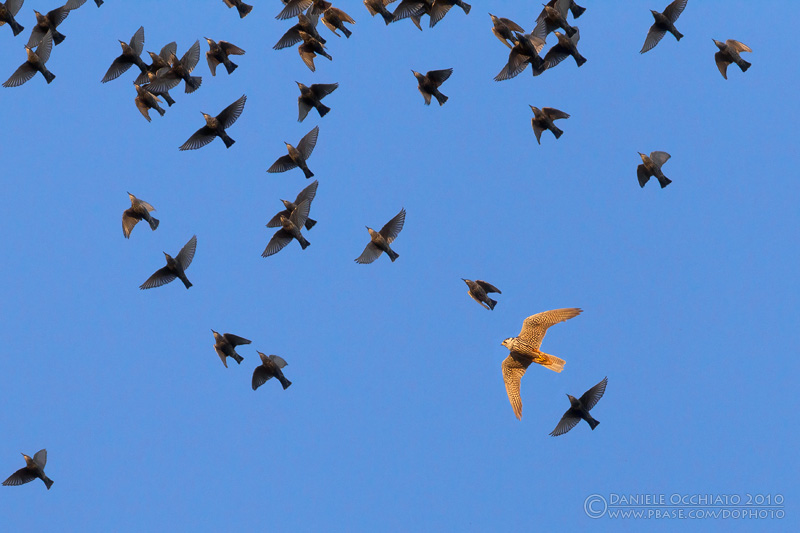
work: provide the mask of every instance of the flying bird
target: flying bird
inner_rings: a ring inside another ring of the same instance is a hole
[[[352,24],[355,24],[355,20],[342,10],[334,7],[330,7],[322,14],[322,22],[338,37],[340,37],[336,30],[337,29],[341,30],[348,39],[351,36],[352,32],[344,26],[345,22]]]
[[[566,119],[571,116],[564,112],[554,108],[545,107],[540,109],[531,105],[530,107],[534,114],[534,116],[531,120],[532,127],[539,144],[541,145],[540,138],[543,131],[548,130],[552,132],[557,140],[563,134],[562,130],[555,126],[554,120],[562,119]]]
[[[274,377],[279,380],[284,390],[288,388],[292,383],[285,377],[281,369],[287,366],[286,360],[276,355],[267,355],[259,351],[258,353],[263,364],[255,368],[252,379],[252,387],[254,391],[270,379]]]
[[[45,64],[49,58],[53,46],[52,35],[49,31],[41,41],[35,51],[28,45],[25,46],[27,55],[27,59],[11,76],[7,81],[3,83],[3,87],[15,87],[20,86],[32,79],[37,71],[42,73],[48,84],[52,82],[55,77],[45,66]]]
[[[522,403],[520,395],[520,385],[522,377],[531,363],[536,363],[560,373],[563,369],[565,361],[557,357],[540,351],[540,346],[548,328],[553,325],[577,316],[583,311],[578,308],[563,308],[543,312],[532,315],[525,319],[519,336],[505,339],[501,344],[509,349],[510,355],[502,362],[502,373],[508,397],[516,417],[521,420],[522,414]]]
[[[185,93],[191,93],[198,89],[202,83],[202,77],[190,75],[198,63],[200,55],[200,47],[199,40],[196,40],[179,61],[174,51],[170,54],[169,67],[160,69],[150,83],[154,90],[159,91],[167,91],[178,85],[182,79],[185,84]]]
[[[0,3],[0,26],[5,23],[8,23],[12,30],[14,37],[24,30],[24,27],[17,22],[14,17],[19,11],[24,1],[25,0],[7,0],[3,3]]]
[[[151,120],[149,113],[149,109],[155,109],[162,117],[165,113],[165,110],[159,106],[160,99],[155,95],[151,93],[147,90],[147,85],[143,86],[136,84],[134,84],[137,94],[134,100],[137,107],[141,113],[149,123]]]
[[[332,57],[325,51],[325,48],[321,41],[304,31],[300,30],[298,35],[302,38],[303,42],[298,48],[298,52],[306,66],[313,72],[315,72],[314,58],[318,54],[332,61]]]
[[[55,29],[66,19],[70,11],[76,9],[85,3],[86,0],[69,0],[64,6],[52,10],[44,15],[35,10],[34,11],[37,21],[36,27],[34,26],[27,44],[31,48],[37,45],[45,36],[49,30],[52,34],[53,40],[56,45],[60,44],[66,37]]]
[[[482,280],[477,280],[473,281],[468,279],[461,278],[467,285],[469,289],[468,294],[483,307],[490,310],[493,310],[497,302],[489,297],[487,293],[496,293],[501,294],[501,291],[491,284]]]
[[[302,122],[306,117],[311,108],[316,109],[320,117],[324,117],[331,109],[320,102],[321,100],[338,88],[338,83],[328,84],[314,84],[307,86],[299,82],[296,82],[300,90],[301,94],[298,98],[299,115],[298,122]]]
[[[740,57],[739,52],[752,52],[751,48],[741,42],[731,39],[726,40],[725,42],[718,41],[714,39],[713,41],[719,49],[714,56],[716,64],[723,78],[727,80],[727,68],[729,64],[734,63],[744,72],[752,65]]]
[[[143,290],[164,285],[178,278],[182,281],[188,290],[192,285],[185,275],[185,270],[189,267],[195,254],[197,241],[196,236],[193,236],[174,258],[165,252],[163,252],[166,258],[167,265],[158,270],[145,281],[139,288]]]
[[[41,479],[45,484],[48,490],[52,487],[53,481],[45,475],[44,470],[47,460],[47,453],[46,449],[42,449],[35,454],[33,458],[24,454],[22,454],[26,462],[26,466],[16,471],[3,482],[3,486],[16,486],[25,484],[37,478]]]
[[[507,63],[494,79],[496,81],[504,81],[515,77],[525,70],[529,63],[532,68],[534,77],[540,74],[544,71],[544,60],[538,55],[545,43],[541,38],[528,34],[515,33],[514,38],[514,45],[511,49]]]
[[[206,54],[207,60],[212,76],[216,75],[216,68],[218,64],[222,63],[225,67],[230,75],[238,66],[229,59],[228,55],[244,55],[246,51],[233,44],[222,40],[218,43],[211,39],[205,38],[209,46],[209,50]]]
[[[246,100],[246,95],[242,95],[238,100],[228,106],[215,117],[202,112],[206,122],[206,125],[197,130],[184,144],[179,147],[179,150],[192,150],[200,148],[208,144],[216,137],[221,138],[225,144],[226,148],[230,148],[235,142],[231,137],[229,137],[225,130],[234,124],[241,114],[243,110]]]
[[[455,4],[461,7],[465,14],[469,14],[472,6],[462,0],[435,0],[431,6],[429,15],[430,17],[430,27],[433,28],[449,11]]]
[[[396,0],[364,0],[364,4],[368,10],[371,16],[375,16],[377,14],[381,14],[387,26],[394,20],[393,14],[387,10],[386,5]]]
[[[552,436],[558,436],[566,433],[578,424],[581,419],[585,420],[590,426],[593,431],[599,423],[588,413],[598,402],[602,397],[605,391],[607,383],[607,377],[587,391],[578,399],[568,394],[567,393],[571,406],[564,414],[554,430],[549,434]]]
[[[377,232],[367,226],[368,231],[371,239],[360,256],[354,260],[360,264],[368,264],[373,262],[380,256],[382,252],[386,252],[393,263],[400,255],[393,251],[389,245],[393,242],[403,228],[406,214],[405,208],[402,208],[399,213],[383,226],[381,230]]]
[[[671,157],[668,153],[661,151],[652,151],[649,156],[639,152],[642,162],[637,168],[637,175],[640,186],[643,188],[652,175],[658,179],[662,189],[673,181],[669,179],[662,173],[661,166]]]
[[[117,78],[135,64],[140,69],[141,73],[137,80],[141,80],[147,75],[148,67],[140,58],[143,48],[145,38],[143,25],[134,34],[129,43],[119,40],[122,50],[122,54],[115,59],[100,82],[105,83]]]
[[[582,66],[587,60],[578,52],[577,45],[580,38],[580,31],[578,30],[571,37],[567,37],[559,32],[554,32],[558,39],[558,43],[551,48],[544,57],[544,61],[543,70],[553,68],[567,57],[572,56],[578,67]]]
[[[654,24],[650,28],[640,53],[644,53],[650,50],[656,46],[668,31],[673,34],[678,42],[683,36],[676,28],[674,24],[686,6],[688,0],[675,0],[667,6],[663,13],[653,10],[651,12],[655,20]]]
[[[253,6],[245,3],[241,0],[223,0],[224,3],[230,8],[236,7],[239,14],[240,18],[243,18],[249,14],[253,8]]]
[[[132,206],[124,211],[122,217],[122,225],[124,237],[129,238],[132,231],[136,224],[141,220],[146,220],[154,232],[159,224],[159,220],[151,216],[150,212],[156,209],[149,203],[139,199],[128,192],[128,195]]]
[[[517,32],[523,34],[524,30],[518,24],[507,18],[498,17],[490,13],[489,14],[493,23],[492,32],[504,45],[511,49],[516,40],[513,32]]]
[[[147,72],[141,72],[134,82],[141,85],[151,82],[149,81],[154,78],[156,73],[163,68],[169,69],[170,65],[169,61],[172,54],[176,53],[177,49],[177,44],[173,41],[164,46],[158,55],[148,50],[148,54],[152,60],[151,65],[147,65]]]
[[[563,29],[566,33],[567,37],[572,37],[578,29],[570,26],[567,21],[567,13],[570,6],[571,0],[555,0],[545,5],[537,20],[537,24],[531,34],[545,40],[548,34],[558,29]]]
[[[214,348],[226,368],[228,367],[226,359],[229,357],[233,358],[240,365],[243,359],[235,350],[235,347],[240,345],[251,344],[251,341],[233,334],[229,333],[220,334],[212,329],[215,341]]]
[[[285,200],[281,200],[286,210],[278,212],[266,225],[267,228],[282,227],[281,221],[281,217],[289,219],[299,204],[304,201],[307,201],[310,209],[310,204],[315,198],[319,182],[315,180],[298,194],[294,202]],[[309,231],[317,222],[310,218],[306,218],[304,226]]]
[[[290,243],[292,239],[296,239],[300,244],[302,249],[306,249],[310,244],[301,233],[301,230],[307,221],[310,209],[310,201],[307,199],[299,203],[292,211],[289,217],[283,215],[279,215],[281,228],[271,238],[261,256],[266,257],[273,255],[283,249]]]
[[[288,143],[284,142],[288,151],[288,155],[280,156],[267,171],[270,173],[281,173],[297,167],[302,169],[307,179],[315,176],[309,169],[306,162],[311,155],[315,147],[317,140],[320,127],[316,126],[299,141],[296,148]]]
[[[578,18],[585,12],[586,8],[580,6],[573,1],[575,0],[569,0],[569,9],[576,20]],[[551,7],[555,7],[556,3],[560,0],[549,0],[546,5]]]
[[[327,41],[320,35],[316,29],[318,22],[318,16],[310,16],[300,13],[298,16],[298,23],[291,27],[272,48],[278,50],[292,46],[304,40],[299,33],[303,31],[324,45]]]
[[[423,96],[425,101],[425,105],[430,105],[432,96],[435,97],[441,107],[449,98],[439,91],[439,87],[449,78],[454,69],[450,68],[448,69],[428,71],[425,75],[413,70],[412,71],[418,82],[418,90]]]

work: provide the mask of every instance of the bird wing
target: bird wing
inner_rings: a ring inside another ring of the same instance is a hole
[[[29,482],[33,480],[37,477],[32,470],[26,467],[23,467],[15,472],[4,481],[1,485],[8,486],[16,486],[24,484]]]
[[[542,108],[542,112],[549,116],[551,120],[566,119],[570,117],[570,115],[564,112],[554,108],[545,107]]]
[[[543,60],[543,68],[548,69],[552,68],[557,65],[565,59],[571,55],[561,44],[556,44],[548,51]]]
[[[159,55],[163,60],[168,62],[172,54],[177,54],[177,45],[174,41],[165,45],[160,51]]]
[[[583,406],[587,411],[591,410],[603,396],[607,385],[607,376],[603,380],[591,388],[582,395],[579,400]]]
[[[323,15],[322,20],[323,24],[329,29],[338,37],[340,37],[340,35],[336,32],[337,26],[328,19],[327,12]]]
[[[332,7],[327,10],[329,12],[333,11],[338,17],[341,21],[353,24],[357,23],[351,16],[339,8]]]
[[[454,4],[447,2],[443,2],[440,0],[436,0],[433,4],[430,11],[430,28],[434,27],[449,11],[453,6]]]
[[[270,355],[269,358],[278,368],[282,368],[286,367],[288,363],[281,357],[277,355]]]
[[[68,0],[65,5],[64,7],[69,10],[73,10],[78,8],[82,6],[86,1],[87,0]]]
[[[71,0],[66,4],[59,8],[54,9],[47,13],[47,17],[51,22],[51,27],[55,27],[61,24],[67,17],[69,13],[74,8],[68,6],[76,0]],[[85,0],[80,3],[82,4]]]
[[[310,201],[306,200],[300,202],[292,212],[289,219],[299,230],[303,227],[305,223],[308,218],[310,210]]]
[[[262,254],[262,257],[268,257],[278,252],[288,245],[292,239],[292,235],[281,227],[273,236],[268,243],[268,244]]]
[[[49,59],[52,50],[53,44],[53,38],[52,33],[49,29],[44,35],[38,45],[35,52],[39,58],[42,64],[46,63]]]
[[[339,85],[337,82],[332,84],[313,84],[309,87],[317,99],[321,99],[328,95],[337,89]]]
[[[214,348],[216,352],[220,358],[226,368],[228,368],[227,361],[227,354],[217,346],[215,344]]]
[[[644,53],[650,50],[656,46],[664,36],[666,34],[666,30],[659,28],[655,23],[650,28],[646,37],[646,39],[640,52],[640,53]]]
[[[133,229],[140,219],[135,216],[135,212],[131,207],[123,212],[122,221],[123,235],[124,233],[125,238],[129,238],[131,233]]]
[[[180,264],[182,269],[187,269],[192,262],[196,249],[197,240],[195,235],[186,243],[175,258],[179,265]]]
[[[308,159],[312,153],[315,147],[317,140],[320,127],[316,126],[299,141],[297,148],[304,160]]]
[[[314,58],[317,57],[315,53],[303,44],[298,47],[298,53],[300,54],[301,58],[308,68],[313,72],[315,72]]]
[[[216,136],[208,126],[203,126],[192,135],[184,144],[179,147],[181,151],[198,149],[210,143]]]
[[[529,62],[527,61],[521,61],[517,62],[516,68],[513,68],[510,60],[503,68],[494,78],[495,81],[504,81],[515,77],[521,73],[527,66]],[[430,99],[428,96],[428,100]]]
[[[145,40],[144,33],[144,29],[142,25],[135,33],[132,37],[129,44],[137,56],[141,54],[143,50],[144,40]]]
[[[199,60],[200,54],[200,44],[198,39],[195,42],[183,56],[180,61],[184,68],[190,73],[193,71]]]
[[[272,173],[277,173],[284,172],[297,167],[296,163],[295,163],[288,154],[277,159],[269,169],[267,169],[267,172]]]
[[[502,364],[502,372],[507,394],[513,410],[516,417],[521,420],[522,414],[522,403],[520,393],[521,378],[525,374],[526,370],[531,363],[530,359],[519,355],[512,351]]]
[[[152,93],[161,93],[169,91],[178,85],[181,80],[170,68],[165,67],[158,70],[155,75],[150,81],[147,89]]]
[[[311,110],[312,106],[307,103],[302,97],[298,97],[298,107],[299,111],[298,116],[298,122],[302,122],[306,117],[310,110]]]
[[[269,228],[281,227],[282,225],[280,219],[281,215],[288,218],[291,214],[288,210],[283,210],[274,216],[265,226]]]
[[[162,286],[172,281],[177,277],[172,270],[165,266],[158,270],[145,281],[139,288],[143,290],[146,289]]]
[[[550,310],[532,315],[525,319],[519,335],[520,340],[534,349],[538,351],[547,329],[551,326],[574,317],[583,312],[578,308],[562,308],[560,309]]]
[[[425,101],[425,105],[430,105],[431,101],[432,94],[426,91],[420,86],[418,88],[419,92],[423,95]]]
[[[27,43],[27,46],[31,48],[39,44],[45,35],[45,32],[38,24],[32,28],[31,34]]]
[[[475,280],[475,282],[483,288],[485,292],[490,293],[496,293],[501,294],[501,291],[497,288],[491,284],[485,281],[481,280]]]
[[[402,208],[399,213],[383,226],[379,232],[390,245],[393,242],[403,227],[406,214],[405,208]]]
[[[428,71],[425,76],[438,87],[440,85],[448,79],[452,73],[454,69],[450,68],[448,69]]]
[[[27,82],[35,75],[36,71],[35,67],[26,61],[15,71],[7,81],[3,83],[3,87],[17,87]]]
[[[242,95],[239,99],[225,108],[217,117],[218,121],[223,125],[223,128],[228,128],[233,125],[242,113],[247,98],[246,95]]]
[[[564,414],[554,430],[549,434],[552,436],[559,436],[569,431],[573,428],[580,422],[581,418],[570,408]]]
[[[714,58],[715,56],[715,61],[718,68],[723,77],[723,78],[727,80],[727,67],[732,62],[727,59],[729,56],[722,52],[716,52]]]
[[[726,43],[729,47],[738,52],[752,52],[751,48],[743,43],[732,39],[727,39]]]
[[[47,453],[46,449],[42,449],[35,454],[33,460],[42,470],[46,466],[47,460]]]
[[[291,46],[300,42],[303,40],[299,33],[299,25],[296,25],[288,30],[281,38],[273,47],[273,49],[277,50],[285,48]]]
[[[541,144],[540,137],[541,139],[541,134],[543,133],[544,129],[539,123],[537,119],[535,117],[531,119],[531,121],[532,127],[534,132],[537,139],[538,144]]]
[[[509,30],[517,32],[524,33],[524,29],[518,25],[518,24],[507,18],[499,18],[499,19]]]
[[[246,52],[239,47],[229,42],[225,41],[219,41],[219,45],[220,47],[226,55],[244,55]]]
[[[152,205],[145,201],[134,197],[136,201],[137,205],[145,209],[149,212],[155,211],[155,209]]]
[[[121,55],[114,60],[104,76],[101,81],[103,83],[113,80],[117,78],[125,72],[134,64],[129,61],[125,57]]]
[[[290,0],[279,14],[275,18],[279,20],[284,20],[292,18],[305,11],[312,4],[313,0]]]
[[[424,8],[424,4],[422,1],[410,0],[402,0],[393,13],[394,17],[394,21],[400,20],[408,17],[417,15]]]
[[[298,194],[294,203],[297,205],[307,199],[309,206],[315,198],[318,186],[318,180],[315,180]]]
[[[643,188],[650,178],[650,174],[647,170],[644,164],[637,165],[637,176],[639,184]]]
[[[230,333],[226,333],[222,335],[233,347],[240,345],[251,344],[251,341],[242,337]]]
[[[21,8],[24,0],[7,0],[5,4],[6,9],[13,17],[17,14]]]
[[[382,251],[381,249],[377,247],[374,243],[370,241],[367,245],[362,253],[355,261],[360,264],[368,264],[373,262],[381,255]]]
[[[660,168],[665,162],[669,160],[671,156],[667,153],[662,151],[654,151],[650,153],[650,159]]]
[[[274,376],[272,374],[265,366],[261,365],[254,369],[252,380],[252,387],[254,391],[268,380]]]
[[[676,0],[669,4],[662,14],[671,21],[670,22],[674,23],[678,18],[682,12],[685,8],[688,0]]]
[[[216,66],[220,63],[218,59],[210,52],[206,52],[207,62],[212,76],[215,76],[216,70]]]

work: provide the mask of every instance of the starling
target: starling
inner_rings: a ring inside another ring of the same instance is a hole
[[[159,54],[148,51],[148,54],[153,62],[147,67],[147,71],[142,73],[136,78],[135,83],[142,85],[150,82],[151,79],[154,78],[156,73],[163,68],[169,68],[169,61],[172,54],[176,53],[177,49],[177,45],[174,41],[164,46]]]
[[[386,5],[396,0],[364,0],[364,4],[372,17],[379,13],[384,19],[386,25],[390,24],[394,19],[393,14],[387,10]]]
[[[722,76],[727,80],[727,68],[729,64],[734,63],[744,72],[752,65],[740,57],[739,52],[753,52],[748,46],[738,41],[731,39],[726,40],[724,43],[714,39],[714,42],[719,49],[715,54],[715,61]]]
[[[286,5],[282,10],[275,18],[279,20],[283,20],[290,19],[306,11],[306,9],[312,5],[313,0],[289,0],[284,2]]]
[[[462,8],[465,14],[469,14],[472,6],[462,0],[435,0],[430,10],[430,28],[434,27],[448,12],[455,4]]]
[[[211,39],[205,38],[209,46],[209,50],[206,54],[207,60],[212,76],[215,76],[216,66],[221,63],[224,65],[230,75],[238,66],[227,57],[230,55],[244,55],[246,52],[237,46],[225,41],[220,41],[218,43]]]
[[[407,18],[411,18],[415,25],[421,30],[420,19],[423,13],[428,13],[430,10],[430,4],[423,0],[401,0],[392,15],[393,17],[392,23]]]
[[[275,254],[287,246],[294,237],[300,244],[302,249],[306,249],[310,244],[301,233],[301,230],[304,226],[308,218],[310,207],[310,200],[306,199],[295,206],[289,217],[279,215],[281,228],[271,238],[262,254],[262,257],[267,257]]]
[[[129,44],[119,40],[123,53],[114,60],[105,75],[101,81],[103,83],[116,79],[130,68],[134,64],[138,66],[141,72],[137,80],[141,80],[148,73],[148,66],[141,60],[140,56],[143,50],[144,38],[144,29],[141,25],[131,39]]]
[[[289,219],[294,211],[300,203],[307,200],[310,210],[310,205],[315,197],[318,186],[318,180],[315,180],[298,194],[294,202],[285,200],[281,200],[286,209],[276,214],[266,225],[267,228],[282,227],[281,218]],[[306,218],[304,225],[308,231],[317,223],[314,219]]]
[[[253,8],[253,6],[245,3],[241,0],[223,0],[224,3],[230,8],[236,7],[239,14],[240,18],[243,18],[249,14]]]
[[[286,361],[278,355],[267,355],[261,352],[258,352],[263,364],[255,368],[252,379],[252,387],[254,391],[268,380],[275,377],[279,380],[285,391],[292,383],[284,376],[281,369],[287,365]]]
[[[590,426],[593,431],[599,423],[588,413],[597,403],[601,399],[604,394],[607,383],[607,377],[587,391],[578,399],[568,394],[567,393],[571,406],[564,414],[554,430],[549,434],[552,436],[559,436],[566,433],[578,424],[581,419],[585,420]]]
[[[35,10],[34,11],[37,20],[37,24],[33,29],[27,45],[31,48],[39,44],[49,30],[51,31],[53,40],[56,45],[60,44],[66,37],[55,29],[65,20],[71,10],[77,9],[87,0],[68,0],[64,6],[53,10],[44,15]]]
[[[158,270],[145,281],[139,288],[143,290],[164,285],[172,281],[177,277],[182,281],[187,289],[192,286],[185,274],[185,270],[189,267],[195,254],[197,239],[194,235],[181,250],[175,258],[164,252],[167,261],[167,265]]]
[[[44,470],[47,460],[47,453],[46,449],[42,449],[35,454],[33,458],[24,454],[22,454],[26,462],[26,466],[18,470],[6,479],[3,483],[4,486],[15,486],[25,484],[37,478],[41,479],[49,490],[54,482],[45,475]]]
[[[37,71],[42,73],[49,85],[55,77],[45,66],[45,64],[49,58],[53,46],[52,35],[49,31],[41,41],[35,51],[28,45],[25,46],[27,54],[27,59],[11,76],[7,81],[3,83],[3,87],[17,87],[27,82],[34,76]]]
[[[551,48],[544,57],[544,62],[543,69],[545,70],[553,67],[561,62],[568,56],[572,56],[578,67],[582,66],[587,60],[577,51],[577,44],[580,38],[580,33],[578,29],[569,39],[558,31],[554,32],[558,39],[558,43]]]
[[[225,108],[215,117],[202,112],[207,124],[198,130],[183,144],[179,148],[179,150],[192,150],[200,148],[208,144],[216,137],[220,137],[225,144],[226,148],[230,148],[235,142],[225,131],[228,128],[233,125],[242,113],[246,100],[245,94],[236,101]]]
[[[543,131],[548,130],[552,132],[557,140],[563,134],[562,130],[555,126],[553,121],[559,119],[566,119],[571,116],[564,112],[554,108],[545,107],[541,109],[533,106],[530,106],[535,116],[531,120],[532,127],[537,139],[537,143],[541,144],[540,138]]]
[[[494,286],[487,282],[482,280],[477,280],[473,281],[468,279],[460,278],[466,283],[469,288],[468,293],[471,297],[483,307],[490,310],[493,310],[497,302],[494,300],[488,297],[487,293],[496,293],[501,294],[501,291]]]
[[[507,18],[497,17],[489,12],[493,25],[492,32],[500,41],[510,49],[513,48],[513,43],[515,42],[514,31],[523,34],[524,29],[514,22]]]
[[[322,21],[337,37],[341,37],[336,33],[336,29],[340,29],[348,39],[351,36],[352,32],[344,26],[345,22],[352,24],[355,24],[355,20],[342,10],[334,7],[331,7],[326,10],[322,16]]]
[[[575,0],[569,0],[569,9],[576,20],[578,18],[585,12],[586,8],[580,6],[573,1]],[[555,7],[556,3],[560,0],[550,0],[546,5],[551,7]]]
[[[435,97],[441,106],[449,99],[437,89],[449,78],[453,71],[453,68],[448,69],[429,71],[424,75],[413,70],[412,71],[418,82],[418,89],[423,96],[425,101],[425,105],[430,105],[431,101],[431,96]]]
[[[151,85],[155,91],[167,91],[173,88],[179,84],[182,79],[185,83],[185,93],[192,93],[200,87],[202,82],[202,77],[190,75],[199,61],[200,53],[200,45],[198,39],[179,61],[174,51],[170,55],[170,64],[169,68],[163,68],[158,71],[156,77],[151,80]]]
[[[544,71],[544,63],[539,54],[545,43],[541,38],[528,34],[515,33],[514,44],[509,54],[509,58],[506,65],[494,79],[496,81],[503,81],[515,77],[525,70],[528,64],[531,64],[534,77]]]
[[[300,13],[298,16],[298,23],[288,30],[272,48],[278,50],[292,46],[304,40],[299,33],[303,31],[314,38],[322,44],[324,44],[328,41],[321,37],[316,28],[318,21],[318,16],[310,16]]]
[[[303,40],[303,44],[298,47],[298,52],[304,62],[313,73],[315,70],[314,59],[317,54],[321,55],[332,61],[332,57],[325,51],[323,43],[303,30],[298,33]]]
[[[652,9],[651,12],[655,20],[654,24],[650,28],[640,53],[644,53],[650,50],[656,46],[664,36],[667,31],[673,34],[678,42],[683,36],[676,28],[674,24],[686,6],[688,0],[675,0],[667,6],[662,14]]]
[[[320,127],[316,126],[303,137],[299,142],[296,148],[290,144],[285,142],[285,144],[289,154],[279,157],[267,171],[270,173],[281,173],[297,167],[302,169],[307,179],[315,176],[308,168],[306,161],[311,156],[316,144]]]
[[[307,12],[310,15],[317,15],[317,16],[322,14],[332,7],[331,3],[325,0],[313,0],[311,6]]]
[[[330,110],[330,108],[322,104],[321,100],[338,88],[338,83],[328,84],[313,84],[310,86],[306,86],[300,82],[296,82],[302,95],[298,97],[299,115],[298,122],[302,122],[306,117],[312,107],[316,109],[320,117],[324,117]]]
[[[155,231],[159,224],[159,220],[148,214],[156,209],[147,202],[137,198],[129,192],[128,193],[132,206],[124,211],[122,217],[122,225],[124,237],[129,238],[134,227],[139,221],[143,219],[148,222],[152,230]]]
[[[403,207],[396,216],[384,225],[381,230],[377,232],[367,226],[368,231],[371,239],[360,256],[354,260],[360,264],[368,264],[373,262],[380,256],[382,252],[386,252],[393,263],[400,256],[388,246],[393,242],[402,229],[405,221],[406,212]]]
[[[649,157],[643,153],[639,153],[643,163],[637,166],[637,175],[640,186],[643,188],[651,176],[655,176],[663,189],[673,181],[669,179],[662,173],[661,166],[671,157],[668,153],[661,151],[652,151]]]
[[[537,24],[531,34],[546,40],[547,35],[559,28],[566,32],[567,37],[572,37],[578,29],[567,24],[567,12],[572,0],[555,0],[545,5],[537,20]]]
[[[163,97],[166,102],[168,106],[172,106],[175,102],[167,90],[157,91],[152,86],[149,82],[156,77],[156,74],[151,72],[147,72],[148,83],[140,86],[147,89],[147,91],[155,97]]]
[[[235,350],[236,346],[240,345],[251,344],[250,340],[228,333],[220,334],[212,329],[215,340],[214,348],[226,368],[228,367],[226,359],[228,357],[233,358],[240,365],[243,359]]]
[[[23,4],[24,0],[6,0],[4,3],[0,3],[0,26],[7,22],[12,29],[14,37],[23,31],[24,27],[17,22],[14,17],[18,12]]]
[[[510,355],[502,362],[502,371],[506,389],[512,407],[517,418],[521,420],[522,412],[522,403],[519,392],[521,379],[529,365],[534,362],[560,373],[563,369],[565,361],[552,355],[541,352],[539,348],[548,328],[553,325],[576,316],[583,311],[577,308],[564,308],[547,311],[532,315],[525,319],[519,336],[505,339],[501,344],[510,350]]]

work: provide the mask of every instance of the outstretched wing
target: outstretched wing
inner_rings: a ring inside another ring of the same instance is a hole
[[[165,266],[158,270],[139,287],[142,290],[161,286],[173,281],[177,277],[172,270]]]
[[[502,362],[502,372],[507,394],[513,410],[516,417],[521,420],[522,414],[522,403],[520,393],[521,378],[532,361],[511,351],[509,356]]]
[[[587,411],[591,410],[603,396],[607,385],[607,376],[603,380],[587,391],[581,396],[579,400],[583,406]]]
[[[184,246],[176,257],[175,259],[181,266],[184,270],[188,268],[192,261],[195,254],[197,241],[196,236],[193,236]]]
[[[315,147],[317,140],[320,127],[316,126],[308,133],[301,139],[297,146],[297,148],[304,160],[308,159],[312,153]]]
[[[581,419],[570,407],[564,414],[554,430],[549,434],[552,436],[559,436],[569,431],[577,425]]]
[[[400,212],[392,219],[383,226],[379,233],[386,239],[387,243],[393,242],[399,233],[403,229],[406,213],[403,207]]]
[[[680,15],[685,8],[688,0],[676,0],[669,4],[662,14],[673,23],[677,20]]]
[[[242,95],[239,99],[225,108],[217,117],[218,121],[223,124],[223,128],[227,128],[234,124],[241,114],[242,112],[247,98],[246,95]]]
[[[355,261],[360,264],[368,264],[373,262],[381,255],[382,251],[381,249],[377,247],[374,243],[369,242],[362,253]]]
[[[30,482],[36,478],[32,470],[26,467],[23,467],[14,473],[5,480],[1,485],[8,486],[16,486],[24,484]]]
[[[481,280],[476,280],[475,282],[483,288],[485,292],[490,293],[496,293],[501,294],[501,291],[497,288],[491,284],[485,281]]]
[[[578,308],[563,308],[543,312],[532,315],[525,319],[518,338],[535,350],[539,350],[542,341],[548,328],[553,325],[577,316],[583,311]]]

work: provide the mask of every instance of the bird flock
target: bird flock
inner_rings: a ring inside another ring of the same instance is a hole
[[[543,7],[530,34],[512,20],[490,14],[493,34],[509,49],[508,60],[494,79],[502,82],[519,76],[530,64],[533,76],[540,76],[571,56],[579,68],[588,60],[577,50],[581,32],[574,22],[587,11],[572,0],[551,0]],[[149,51],[150,64],[142,60],[145,38],[143,26],[127,41],[120,40],[121,54],[114,59],[100,82],[106,83],[121,77],[134,65],[140,70],[134,81],[136,107],[149,123],[151,109],[163,116],[162,100],[170,107],[176,103],[169,92],[183,81],[186,95],[202,88],[202,76],[193,75],[202,53],[198,38],[179,59],[176,42],[165,44],[158,54]],[[547,328],[580,315],[582,308],[562,308],[537,313],[525,318],[519,336],[505,339],[502,343],[510,352],[500,367],[514,416],[522,418],[521,379],[532,362],[561,373],[565,360],[539,350]],[[317,28],[319,20],[337,36],[351,37],[354,18],[325,0],[287,0],[275,18],[279,20],[298,20],[273,47],[277,51],[296,45],[302,61],[313,73],[317,55],[333,61]],[[67,38],[58,29],[71,12],[82,6],[87,0],[71,0],[44,15],[35,10],[36,22],[25,47],[27,58],[2,86],[20,87],[40,72],[49,85],[57,77],[45,67],[53,49]],[[294,201],[281,200],[283,207],[265,226],[277,229],[261,255],[266,258],[277,253],[296,240],[304,251],[310,244],[304,234],[317,224],[309,215],[320,182],[315,180],[298,193]],[[380,14],[387,25],[408,19],[422,31],[422,16],[428,15],[431,29],[456,5],[468,16],[472,7],[461,0],[401,0],[392,12],[387,7],[398,0],[363,0],[371,17]],[[178,147],[182,151],[199,149],[219,137],[228,149],[236,142],[227,132],[242,114],[248,97],[244,94],[216,115],[202,113],[206,123]],[[166,263],[140,285],[140,290],[160,287],[180,278],[186,289],[193,287],[186,273],[195,255],[198,237],[192,236],[174,257],[164,252]],[[403,228],[407,211],[403,208],[377,231],[367,226],[370,240],[355,262],[363,265],[375,262],[384,251],[392,263],[400,256],[391,246]],[[599,423],[589,412],[606,392],[606,377],[578,398],[568,395],[570,406],[550,434],[557,437],[569,431],[583,418],[594,431]],[[266,171],[279,174],[299,167],[308,180],[316,175],[307,166],[320,134],[317,125],[293,145],[285,141],[286,151]],[[651,50],[670,32],[678,42],[683,36],[675,27],[689,0],[674,0],[662,12],[651,10],[654,22],[647,33],[640,54]],[[300,94],[298,98],[298,122],[304,121],[313,107],[321,119],[332,110],[321,102],[338,88],[338,83],[304,85],[296,81]],[[435,98],[441,107],[449,100],[439,89],[453,74],[452,68],[419,72],[411,69],[426,106]],[[206,38],[208,69],[214,77],[220,63],[231,76],[238,67],[229,57],[246,54],[243,49],[227,41]],[[273,377],[286,389],[292,384],[282,373],[287,363],[282,357],[258,352],[261,362],[253,371],[251,385],[254,391]],[[123,238],[129,238],[138,222],[144,220],[154,232],[161,222],[150,214],[156,209],[151,204],[128,193],[131,206],[122,213]],[[2,485],[21,485],[39,477],[49,490],[53,483],[44,473],[48,453],[43,448],[32,457],[23,454],[26,464],[7,479]],[[654,176],[662,188],[673,182],[661,171],[671,154],[654,150],[648,155],[641,152],[636,174],[641,188]],[[734,62],[744,73],[751,65],[739,55],[752,49],[737,40],[714,41],[717,48],[714,59],[722,76],[727,80],[727,67]],[[566,112],[550,107],[530,107],[533,113],[532,128],[538,145],[546,129],[558,140],[564,133],[553,121],[571,118]],[[231,333],[219,333],[212,329],[214,348],[226,369],[228,357],[241,364],[244,358],[236,352],[236,346],[249,345],[252,341]],[[487,281],[464,279],[470,297],[487,310],[494,310],[498,302],[487,295],[502,291]],[[0,4],[0,26],[7,24],[15,36],[25,29],[16,19],[25,0],[7,0]],[[235,8],[242,19],[252,12],[253,7],[239,0],[222,0],[230,8]],[[550,33],[554,33],[556,41],[542,57]],[[98,8],[105,2],[94,0]]]

